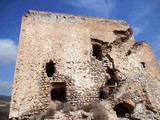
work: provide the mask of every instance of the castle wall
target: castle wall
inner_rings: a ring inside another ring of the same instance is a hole
[[[124,75],[128,82],[135,80],[133,79],[131,72],[137,69],[141,71],[141,65],[140,61],[149,64],[156,73],[157,74],[159,73],[156,60],[152,54],[152,52],[150,53],[153,57],[149,59],[141,54],[143,50],[141,51],[133,47],[135,44],[133,36],[126,37],[123,31],[127,31],[130,27],[126,22],[118,20],[104,19],[100,18],[84,17],[53,13],[49,13],[33,11],[29,11],[29,14],[23,15],[22,21],[19,45],[14,79],[14,83],[12,93],[12,99],[10,111],[10,117],[29,116],[40,113],[46,110],[50,107],[52,101],[51,91],[54,89],[66,90],[66,102],[70,102],[72,106],[85,105],[100,99],[100,88],[106,84],[106,81],[114,77],[109,73],[113,70],[119,69]],[[52,77],[48,77],[46,70],[46,65],[53,62],[54,66],[54,73]],[[93,54],[94,45],[101,48],[99,48],[102,55],[99,55],[100,58],[96,58]],[[59,83],[64,83],[66,88],[59,87],[59,88],[53,85]],[[124,91],[122,93],[115,95],[115,98],[120,98]],[[131,62],[135,56],[138,60]],[[126,53],[131,50],[132,55]],[[127,79],[128,78],[132,78],[133,80]],[[135,50],[136,54],[133,54]],[[136,53],[139,51],[140,54]]]

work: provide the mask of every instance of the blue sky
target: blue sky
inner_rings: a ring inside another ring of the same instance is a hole
[[[18,45],[20,29],[21,19],[22,15],[26,14],[29,9],[36,10],[56,12],[74,14],[74,15],[93,16],[107,18],[119,19],[127,21],[131,26],[133,28],[134,34],[136,41],[141,41],[145,40],[149,43],[153,50],[158,60],[160,61],[160,4],[160,0],[0,0],[0,94],[6,95],[10,95],[13,81],[17,49]]]

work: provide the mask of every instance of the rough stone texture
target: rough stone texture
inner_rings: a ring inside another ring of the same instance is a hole
[[[62,14],[45,12],[33,11],[32,10],[28,12],[30,13],[23,16],[22,21],[20,39],[17,58],[11,104],[10,111],[10,119],[31,119],[35,116],[47,111],[53,103],[54,104],[58,100],[64,103],[67,102],[74,107],[88,105],[95,101],[101,100],[100,104],[105,106],[107,115],[109,120],[128,119],[124,117],[123,110],[127,113],[132,114],[132,118],[147,120],[151,119],[155,120],[159,119],[160,109],[159,100],[160,102],[160,72],[158,67],[158,63],[149,45],[145,42],[135,42],[131,28],[125,21],[99,18],[77,16]],[[73,116],[81,114],[77,120],[82,118],[82,114],[75,109],[74,115],[64,119],[70,120]],[[51,75],[48,75],[47,70],[52,70]],[[55,90],[61,90],[56,94],[54,90]],[[58,118],[61,119],[67,115],[62,114],[63,117]],[[120,113],[123,117],[118,117]],[[61,99],[56,97],[60,95]],[[91,119],[89,115],[87,120]],[[50,68],[46,68],[48,64]],[[57,112],[58,116],[61,112]]]

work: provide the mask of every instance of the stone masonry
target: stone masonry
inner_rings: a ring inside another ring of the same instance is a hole
[[[30,10],[29,13],[23,16],[21,28],[19,45],[16,64],[10,111],[10,119],[30,119],[34,116],[46,111],[52,104],[60,102],[61,103],[68,103],[74,107],[88,105],[95,101],[103,101],[103,106],[111,106],[106,108],[106,114],[108,114],[108,119],[112,120],[121,119],[118,117],[124,117],[125,113],[134,114],[133,119],[146,120],[153,119],[158,120],[160,112],[160,71],[158,67],[158,63],[149,45],[145,42],[135,42],[132,29],[130,27],[125,21],[100,18],[77,16],[64,14],[36,11]]]

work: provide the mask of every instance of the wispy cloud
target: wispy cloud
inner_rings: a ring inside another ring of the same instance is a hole
[[[143,0],[141,1],[136,0],[135,2],[134,0],[134,4],[132,10],[133,8],[133,11],[130,17],[131,24],[132,23],[134,23],[138,21],[143,18],[151,12],[156,8],[159,7],[160,3],[160,1],[158,0],[154,0],[154,2],[150,0],[151,1],[146,1],[144,2]]]
[[[138,26],[134,26],[132,27],[133,29],[135,37],[136,36],[140,34],[143,30],[143,28]]]
[[[160,35],[157,35],[157,36],[153,43],[154,47],[154,50],[158,53],[160,53]]]
[[[0,95],[10,95],[11,93],[12,87],[12,83],[7,81],[1,80],[0,81]]]
[[[109,17],[110,14],[112,10],[114,2],[114,0],[69,0],[64,2],[66,3],[79,8],[85,8],[93,11],[93,13],[95,12],[101,14],[106,15],[104,16]]]
[[[160,66],[160,53],[159,55],[160,51],[160,35],[158,35],[155,37],[154,38],[151,43],[152,44],[150,44],[159,62],[159,68]]]
[[[145,22],[140,25],[133,25],[132,28],[135,36],[136,36],[143,32],[148,26],[148,21]]]
[[[7,39],[0,39],[0,64],[8,64],[15,61],[16,57],[17,50],[17,46],[15,42],[13,40]]]

